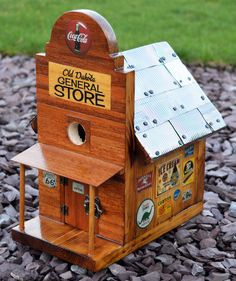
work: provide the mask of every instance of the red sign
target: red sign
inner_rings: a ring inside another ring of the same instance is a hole
[[[85,24],[77,20],[73,20],[68,23],[66,33],[66,41],[68,46],[73,52],[78,54],[82,54],[86,53],[89,49],[91,45],[91,37],[89,29],[87,28]]]
[[[137,179],[137,190],[138,192],[143,190],[147,188],[152,186],[152,172],[150,172],[142,176]]]

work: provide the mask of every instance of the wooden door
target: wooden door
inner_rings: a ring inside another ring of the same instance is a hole
[[[68,179],[65,182],[65,205],[67,208],[67,212],[65,216],[65,223],[86,231],[88,231],[88,220],[89,216],[86,214],[84,206],[85,198],[87,194],[87,197],[89,193],[89,189],[88,185],[73,181],[74,180]]]

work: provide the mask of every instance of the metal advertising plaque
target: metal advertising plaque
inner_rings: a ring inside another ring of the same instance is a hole
[[[91,36],[90,32],[88,28],[83,22],[75,20],[71,20],[68,24],[67,26],[66,33],[66,42],[68,46],[73,52],[78,54],[82,54],[86,53],[89,49],[92,43]]]
[[[57,184],[57,178],[55,174],[45,171],[43,173],[43,183],[50,188],[55,188]]]
[[[180,198],[181,190],[180,189],[176,189],[174,192],[173,197],[174,201],[176,201]]]
[[[138,227],[143,229],[147,227],[151,222],[153,218],[154,214],[155,208],[153,201],[150,199],[145,199],[140,205],[138,209],[137,214],[136,220]]]
[[[187,147],[184,149],[184,156],[187,157],[192,156],[194,153],[194,145],[191,145]]]
[[[143,175],[137,179],[137,191],[139,192],[147,188],[152,186],[152,181],[153,175],[152,177],[152,172],[150,172],[148,173],[144,175]]]
[[[194,180],[194,168],[195,162],[194,164],[194,159],[193,157],[189,159],[188,159],[183,162],[183,172],[182,177],[184,186],[185,185],[187,185],[193,182]]]
[[[182,198],[183,202],[185,202],[191,199],[192,197],[192,190],[190,189],[188,190],[183,193],[183,197]]]
[[[158,216],[160,216],[165,215],[170,213],[172,209],[171,195],[167,195],[166,197],[161,198],[157,205],[157,212]]]
[[[169,190],[169,189],[178,185],[179,185],[180,181],[180,157],[177,157],[173,159],[157,165],[157,195],[158,195]]]
[[[50,96],[76,103],[106,109],[110,109],[111,105],[111,75],[105,74],[64,65],[51,62],[49,62],[49,94]]]

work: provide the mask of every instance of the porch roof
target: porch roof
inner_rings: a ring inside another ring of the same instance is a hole
[[[39,169],[54,173],[58,175],[78,181],[86,184],[95,186],[95,187],[99,186],[106,181],[119,172],[123,170],[122,166],[117,165],[87,156],[56,147],[40,143],[36,143],[36,144],[14,157],[12,160],[19,163]]]

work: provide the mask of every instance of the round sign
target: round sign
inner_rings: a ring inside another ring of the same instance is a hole
[[[152,200],[150,199],[145,199],[140,205],[137,212],[137,215],[136,219],[138,227],[143,229],[147,227],[151,222],[153,218],[154,214],[154,204]]]
[[[179,198],[181,193],[180,189],[176,189],[178,190],[175,190],[174,195],[175,196],[173,196],[175,201]]]
[[[168,174],[166,173],[165,172],[162,178],[162,181],[165,182],[166,182],[168,178]]]
[[[73,20],[68,23],[66,31],[66,41],[68,46],[73,52],[78,54],[82,54],[86,53],[89,49],[91,45],[91,35],[89,30],[84,23],[81,22],[77,20]]]

